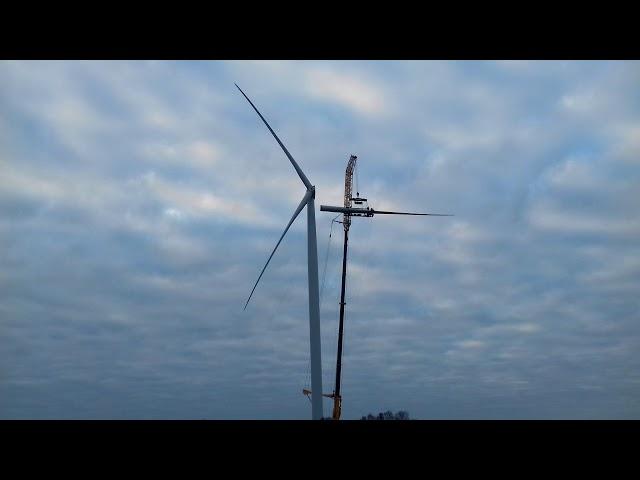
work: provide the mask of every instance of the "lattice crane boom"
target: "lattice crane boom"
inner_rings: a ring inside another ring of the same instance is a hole
[[[352,206],[353,174],[356,166],[357,156],[351,155],[346,168],[345,179],[344,208],[351,208]],[[345,213],[343,216],[343,224],[345,232],[348,231],[351,222],[350,215]]]

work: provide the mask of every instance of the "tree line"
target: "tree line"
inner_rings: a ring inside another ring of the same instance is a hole
[[[361,420],[409,420],[409,412],[401,410],[394,414],[392,411],[388,410],[389,411],[381,412],[375,416],[370,413],[367,415],[361,417]]]

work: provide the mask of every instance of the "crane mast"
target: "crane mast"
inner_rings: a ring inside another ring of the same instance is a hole
[[[344,212],[343,217],[344,237],[342,270],[340,311],[336,368],[335,388],[332,396],[334,403],[332,417],[335,420],[339,420],[341,415],[341,396],[340,392],[341,382],[342,356],[344,321],[346,277],[347,254],[348,242],[348,233],[351,221],[351,214]],[[357,160],[357,156],[351,154],[345,173],[345,183],[344,208],[351,208],[352,204],[353,175]]]

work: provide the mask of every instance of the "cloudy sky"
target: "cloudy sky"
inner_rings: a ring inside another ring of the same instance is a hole
[[[321,310],[324,387],[330,393],[335,369],[342,232],[338,223],[329,242],[332,214],[319,212],[319,204],[341,205],[348,155],[358,155],[358,188],[374,208],[453,213],[454,217],[378,217],[354,220],[351,231],[343,378],[343,418],[355,419],[370,412],[407,410],[414,419],[640,418],[640,62],[345,62],[311,61],[165,62],[0,62],[0,67],[0,418],[111,418],[309,419],[311,402],[300,392],[310,384],[305,215],[299,217],[280,247],[246,311],[241,309],[270,251],[304,193],[304,187],[274,140],[233,84],[237,82],[258,106],[317,188],[318,257],[323,284]]]

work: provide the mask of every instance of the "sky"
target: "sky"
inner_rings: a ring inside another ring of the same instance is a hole
[[[334,384],[343,231],[320,207],[343,203],[345,166],[351,154],[358,155],[357,188],[375,209],[455,214],[451,217],[380,216],[354,219],[350,231],[342,386],[344,419],[402,409],[418,419],[639,419],[640,409],[640,61],[0,61],[0,419],[308,419],[312,408],[301,389],[310,387],[305,213],[300,215],[281,244],[245,311],[243,306],[259,273],[305,191],[290,162],[233,83],[237,82],[258,107],[315,186],[320,278],[323,382],[327,394]],[[324,415],[331,415],[331,401],[325,398]]]

